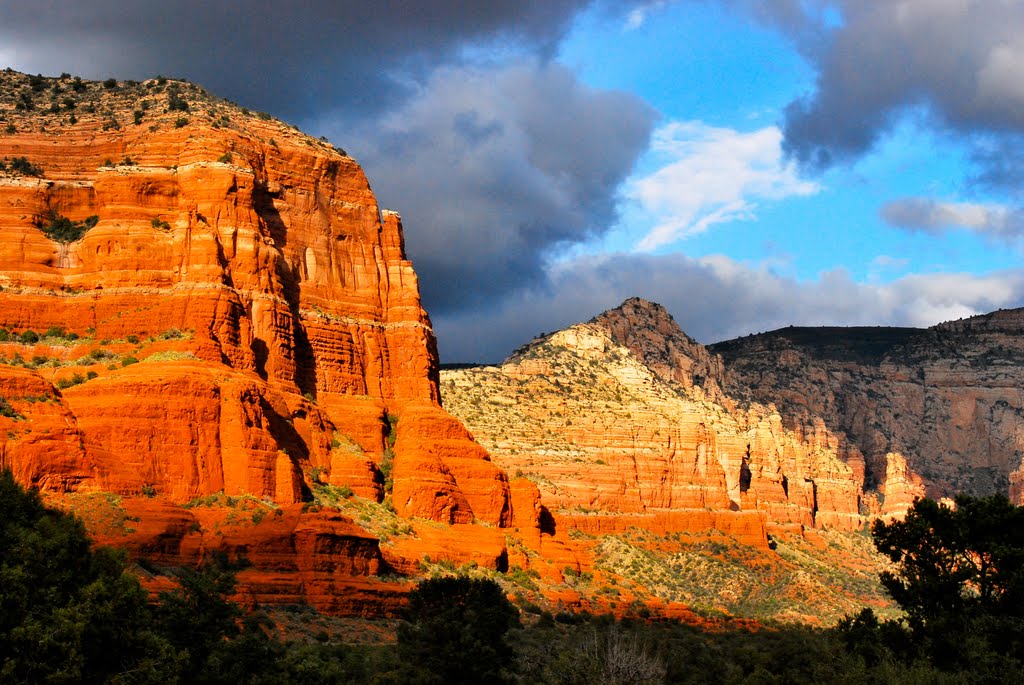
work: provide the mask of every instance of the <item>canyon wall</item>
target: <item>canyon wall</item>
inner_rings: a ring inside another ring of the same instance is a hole
[[[931,497],[950,497],[961,492],[977,494],[1009,493],[1016,503],[1023,503],[1021,460],[1024,450],[1024,309],[1002,311],[941,324],[928,329],[854,328],[789,328],[711,346],[726,359],[728,393],[757,401],[775,403],[787,423],[803,423],[810,417],[820,417],[830,429],[843,432],[865,454],[868,486],[883,493],[887,507],[896,506],[883,484],[918,479]],[[892,454],[902,455],[905,465],[894,462]]]

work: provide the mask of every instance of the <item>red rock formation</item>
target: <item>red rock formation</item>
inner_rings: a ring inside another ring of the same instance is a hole
[[[721,387],[724,382],[724,366],[720,356],[709,353],[707,349],[684,333],[665,308],[658,304],[639,298],[629,298],[617,308],[602,313],[589,322],[605,330],[611,339],[631,351],[639,361],[661,378],[679,383],[688,388],[701,387],[710,399],[717,400],[722,398]]]
[[[51,80],[77,102],[74,112],[16,111],[13,94],[27,86],[27,77],[7,71],[0,76],[0,114],[17,132],[0,135],[0,159],[27,158],[39,175],[0,170],[0,325],[8,332],[54,333],[37,341],[30,335],[1,345],[0,388],[10,416],[0,416],[0,465],[11,467],[21,481],[53,491],[105,491],[128,497],[154,493],[166,505],[159,516],[142,505],[146,524],[173,526],[129,541],[138,552],[181,532],[174,506],[213,493],[245,494],[286,505],[309,499],[317,482],[345,486],[366,497],[383,497],[380,470],[391,416],[399,419],[395,456],[395,505],[401,513],[452,523],[478,520],[502,527],[511,521],[508,482],[464,429],[438,407],[436,348],[429,319],[420,304],[416,275],[405,256],[399,216],[379,207],[360,166],[345,154],[268,117],[248,113],[187,83],[150,81],[107,88],[92,82],[76,93],[64,79]],[[351,524],[323,516],[298,516],[284,532],[258,525],[239,544],[204,533],[196,548],[184,534],[180,548],[190,560],[211,545],[246,551],[255,568],[240,578],[254,597],[302,596],[323,607],[339,608],[324,594],[342,579],[353,588],[378,572],[379,562],[364,562],[367,544]],[[80,223],[92,215],[99,220],[78,239],[61,243],[43,232],[56,217]],[[172,89],[189,104],[187,114],[169,107]]]

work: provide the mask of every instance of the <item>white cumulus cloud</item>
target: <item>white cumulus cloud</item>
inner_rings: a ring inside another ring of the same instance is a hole
[[[819,184],[799,179],[795,166],[784,159],[781,148],[782,132],[773,126],[749,132],[711,126],[699,121],[677,121],[666,124],[655,131],[652,141],[652,154],[665,163],[657,171],[626,183],[625,196],[653,218],[653,226],[637,245],[638,250],[647,251],[705,231],[713,224],[754,218],[759,201],[814,194],[820,189]]]

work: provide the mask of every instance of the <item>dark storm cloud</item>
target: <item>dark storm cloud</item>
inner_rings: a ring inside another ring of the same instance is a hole
[[[615,222],[615,191],[647,144],[656,114],[640,100],[625,93],[595,90],[580,84],[569,70],[555,64],[526,60],[508,66],[443,68],[432,74],[416,97],[350,136],[348,147],[364,163],[382,205],[400,211],[405,221],[407,246],[417,270],[428,310],[436,314],[463,307],[490,306],[514,290],[534,287],[546,280],[545,261],[553,252],[604,232]]]
[[[1024,3],[990,0],[850,0],[798,3],[793,0],[730,0],[763,15],[792,33],[819,74],[814,92],[791,103],[785,112],[785,143],[787,151],[807,166],[820,168],[855,157],[867,151],[890,126],[909,110],[921,109],[938,125],[965,134],[1006,135],[1024,131]],[[826,8],[829,4],[841,11],[832,18]]]
[[[434,318],[444,362],[498,362],[537,333],[554,331],[589,318],[636,295],[665,305],[683,330],[703,344],[791,325],[887,325],[924,326],[1013,305],[1024,299],[1024,270],[1011,270],[979,276],[968,274],[910,275],[885,284],[857,283],[843,270],[824,273],[814,282],[798,282],[765,268],[743,264],[722,256],[696,259],[680,255],[617,255],[581,259],[554,267],[549,288],[520,291],[494,309],[469,316],[455,312]]]
[[[544,283],[544,258],[552,251],[606,231],[615,218],[615,190],[646,146],[655,114],[635,96],[589,89],[548,59],[577,12],[588,6],[624,15],[633,3],[596,0],[376,2],[189,2],[60,2],[8,3],[0,6],[0,53],[24,71],[50,73],[69,71],[96,78],[138,78],[160,74],[189,77],[218,94],[299,123],[317,135],[325,133],[361,160],[383,205],[403,212],[409,253],[419,274],[428,310],[491,306],[511,291]]]
[[[330,108],[367,115],[390,103],[403,82],[428,72],[435,65],[456,58],[464,46],[497,41],[540,53],[550,53],[585,0],[545,0],[536,3],[519,0],[433,0],[427,3],[396,0],[310,0],[294,3],[260,0],[238,2],[200,0],[125,2],[121,0],[0,2],[0,53],[21,70],[53,74],[67,71],[94,78],[143,78],[161,74],[187,77],[230,99],[289,119]]]

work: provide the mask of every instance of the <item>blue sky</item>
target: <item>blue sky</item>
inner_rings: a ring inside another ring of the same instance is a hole
[[[984,0],[518,0],[367,3],[360,0],[309,0],[289,7],[257,1],[49,0],[0,5],[0,61],[30,74],[72,72],[91,78],[181,75],[254,110],[266,111],[343,146],[361,162],[382,205],[402,213],[408,247],[445,361],[498,361],[532,336],[587,319],[633,295],[663,303],[689,334],[704,343],[789,325],[931,325],[940,321],[1024,304],[1024,268],[1020,267],[1024,208],[1024,3]]]
[[[972,168],[966,149],[955,138],[932,131],[925,116],[912,110],[903,113],[898,124],[858,161],[822,174],[798,173],[779,152],[777,166],[764,171],[785,179],[773,194],[740,187],[727,194],[745,201],[746,209],[726,214],[736,219],[712,220],[723,203],[714,201],[715,187],[698,188],[697,194],[709,204],[695,207],[682,237],[645,247],[642,240],[670,208],[649,206],[628,197],[622,199],[620,222],[603,239],[577,245],[573,254],[644,250],[658,255],[681,251],[694,258],[722,254],[743,262],[768,265],[777,272],[810,282],[825,272],[843,268],[859,281],[886,282],[909,273],[964,271],[975,274],[1015,267],[1020,255],[976,233],[953,233],[940,240],[922,233],[913,234],[887,224],[879,214],[884,204],[906,197],[931,196],[950,200],[999,201],[967,187]],[[720,128],[725,135],[748,136],[769,130],[778,131],[786,104],[814,89],[816,72],[785,35],[714,3],[664,3],[624,17],[592,8],[578,17],[557,55],[591,87],[633,91],[659,111],[659,130],[680,122],[687,122],[691,138],[703,127]],[[625,187],[650,177],[679,158],[650,149],[641,156]],[[688,163],[686,171],[705,166]],[[715,181],[728,183],[735,175]],[[713,221],[703,228],[702,218]]]

